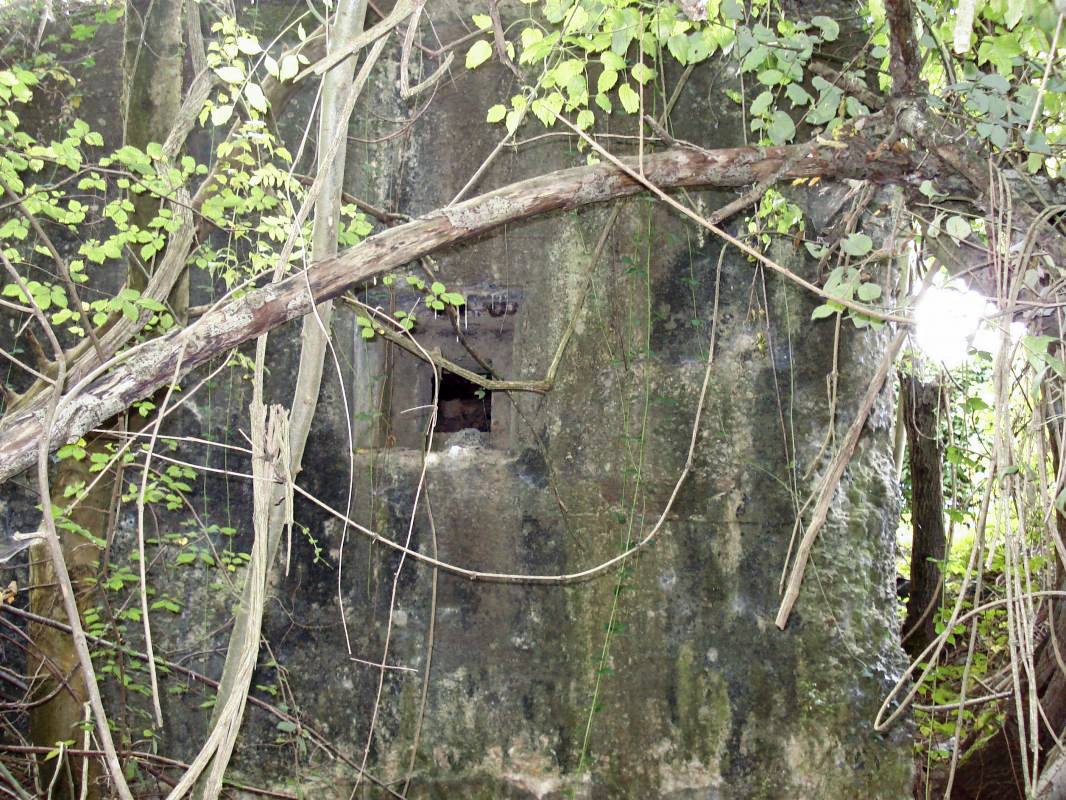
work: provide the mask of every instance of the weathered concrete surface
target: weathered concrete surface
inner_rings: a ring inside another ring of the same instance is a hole
[[[609,214],[603,207],[530,221],[439,257],[442,281],[461,290],[519,289],[508,378],[540,378],[573,314],[577,322],[554,388],[547,396],[518,395],[507,436],[442,439],[432,456],[420,492],[421,453],[390,446],[394,420],[419,399],[382,372],[408,356],[359,342],[353,318],[342,314],[335,327],[343,374],[328,377],[299,483],[337,510],[348,506],[349,422],[355,427],[352,517],[386,536],[427,554],[467,568],[524,574],[573,573],[609,558],[655,523],[684,464],[712,329],[714,363],[693,468],[657,540],[620,570],[564,588],[474,582],[441,572],[432,604],[432,570],[408,559],[400,571],[387,662],[420,671],[427,663],[430,617],[435,620],[428,694],[409,798],[904,798],[910,791],[910,731],[871,732],[872,717],[903,664],[896,642],[893,551],[897,496],[893,482],[889,398],[880,400],[818,541],[796,611],[784,633],[772,625],[795,516],[847,426],[884,347],[884,334],[843,332],[839,384],[832,426],[825,384],[834,362],[832,321],[810,323],[813,299],[700,234],[645,198],[627,201],[599,262],[589,256]],[[254,681],[259,697],[286,704],[358,763],[362,760],[379,673],[362,661],[381,661],[399,556],[301,501],[296,517],[323,550],[316,564],[308,537],[296,531],[288,575],[279,567],[263,633],[271,646]],[[418,214],[448,202],[494,147],[501,132],[482,123],[486,106],[515,92],[511,73],[488,64],[471,74],[457,67],[420,116],[427,95],[403,104],[396,95],[398,52],[352,127],[349,187],[376,205]],[[179,617],[153,616],[160,651],[210,675],[218,675],[231,597],[225,581],[202,566],[176,566],[174,544],[154,562],[155,581],[184,605]],[[251,781],[332,799],[351,795],[355,771],[255,709],[249,709],[234,774]],[[404,779],[419,715],[421,672],[387,672],[368,767],[387,782]],[[187,405],[183,432],[243,446],[245,384],[224,376]],[[725,107],[720,79],[687,86],[678,107],[679,136],[718,147],[740,142],[738,124]],[[195,505],[205,524],[233,525],[234,538],[210,534],[217,547],[249,548],[248,485],[211,477]],[[501,154],[474,191],[583,161],[585,154],[548,138]],[[195,688],[167,696],[161,751],[181,757],[195,753],[208,717]],[[275,399],[285,401],[295,372],[293,339],[275,335],[269,380]],[[432,11],[442,41],[456,39],[470,10],[443,2]],[[769,255],[812,278],[802,250],[785,240]],[[186,450],[189,460],[248,471],[240,456]],[[694,200],[713,209],[736,195],[707,192]],[[386,796],[364,782],[365,797]]]
[[[910,793],[910,746],[905,726],[883,736],[871,732],[871,719],[903,663],[897,649],[892,557],[897,499],[891,470],[889,399],[880,402],[815,550],[798,608],[786,632],[774,628],[780,578],[797,510],[831,453],[826,380],[834,362],[832,322],[810,323],[813,299],[729,252],[719,266],[719,247],[647,201],[628,202],[600,261],[591,267],[592,289],[583,308],[577,307],[595,241],[608,215],[604,208],[532,221],[439,257],[443,282],[461,288],[518,287],[524,297],[514,322],[512,378],[541,378],[572,313],[578,321],[554,390],[547,397],[516,396],[518,412],[504,447],[444,448],[431,456],[411,546],[437,557],[468,568],[525,574],[572,573],[608,558],[654,523],[683,466],[717,303],[715,362],[693,470],[656,542],[619,572],[565,588],[497,585],[439,574],[429,690],[410,797],[447,797],[900,798]],[[420,213],[446,203],[487,156],[500,133],[481,124],[486,105],[514,92],[508,72],[487,66],[472,74],[457,70],[403,140],[367,148],[367,165],[351,184],[370,199]],[[358,755],[365,743],[377,672],[349,659],[338,623],[336,573],[311,564],[298,546],[292,574],[277,587],[292,617],[275,617],[270,632],[302,709]],[[348,530],[341,587],[354,656],[380,661],[396,555]],[[406,538],[422,460],[416,451],[372,449],[358,453],[355,469],[356,519],[398,541]],[[389,672],[369,763],[387,780],[403,778],[419,713],[420,675]],[[418,668],[425,665],[432,571],[408,560],[401,572],[388,663]],[[328,406],[309,453],[304,482],[338,509],[347,501],[344,419],[335,401]],[[884,336],[844,331],[835,423],[838,441],[880,358]],[[680,135],[721,146],[739,141],[738,130],[705,84],[683,94]],[[584,158],[548,140],[501,156],[478,186],[483,189]],[[350,792],[351,770],[334,766],[312,783],[324,797]],[[338,560],[341,524],[312,522],[315,538]],[[808,277],[813,269],[792,246],[776,246],[770,254]],[[388,441],[389,390],[377,406],[381,430],[360,446]],[[734,197],[711,193],[697,199],[711,209]],[[699,128],[713,116],[719,137],[711,143]],[[440,25],[443,40],[460,30]],[[323,397],[339,399],[336,384]]]

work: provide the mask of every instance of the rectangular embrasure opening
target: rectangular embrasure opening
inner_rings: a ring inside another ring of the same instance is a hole
[[[521,290],[516,288],[457,288],[467,301],[459,312],[460,340],[448,315],[419,311],[412,333],[427,353],[435,352],[461,369],[485,376],[489,369],[497,376],[510,376],[513,371],[513,346],[515,323],[521,300]],[[435,372],[431,365],[394,345],[375,341],[372,345],[382,349],[379,363],[389,363],[389,379],[383,394],[385,440],[389,446],[419,450],[424,447],[431,413],[434,409]],[[506,448],[511,437],[512,407],[505,393],[494,393],[455,373],[442,368],[436,404],[435,448],[446,448],[452,436],[463,431],[477,431],[481,437],[474,437],[483,447]],[[380,291],[370,299],[389,313],[396,308],[415,308],[420,298],[418,294]]]
[[[454,433],[468,428],[489,433],[492,429],[492,403],[491,392],[485,390],[473,382],[451,372],[443,371],[440,375],[440,383],[437,401],[437,422],[436,429],[438,433]]]

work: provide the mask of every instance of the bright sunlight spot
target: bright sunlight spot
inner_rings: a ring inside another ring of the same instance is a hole
[[[915,327],[918,346],[926,357],[950,369],[960,366],[967,358],[970,346],[993,354],[998,351],[1001,334],[994,323],[997,313],[997,307],[983,295],[973,289],[931,286],[920,299],[915,310]],[[1012,339],[1017,339],[1024,334],[1024,325],[1014,322],[1011,326]]]

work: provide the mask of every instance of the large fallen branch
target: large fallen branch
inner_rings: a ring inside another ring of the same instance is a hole
[[[53,449],[97,426],[174,378],[180,352],[184,352],[179,373],[184,373],[258,335],[311,311],[312,305],[333,298],[372,277],[401,266],[441,248],[475,238],[499,226],[555,210],[573,208],[637,193],[644,187],[610,164],[602,164],[558,171],[510,185],[432,213],[371,237],[358,245],[279,282],[220,303],[189,326],[144,343],[116,357],[108,373],[70,388],[60,404],[49,440]],[[862,132],[846,142],[813,142],[778,148],[676,149],[626,162],[633,170],[642,170],[648,181],[667,189],[702,186],[737,187],[756,183],[783,170],[781,179],[816,176],[861,178],[871,175],[901,174],[903,165],[898,155],[877,146],[878,126],[871,117]],[[32,464],[41,436],[45,410],[40,406],[14,414],[0,425],[0,483]]]

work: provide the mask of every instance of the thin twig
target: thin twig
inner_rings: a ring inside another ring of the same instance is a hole
[[[406,100],[420,93],[437,82],[446,72],[454,60],[454,53],[449,51],[437,69],[426,78],[415,85],[411,87],[409,77],[409,64],[410,54],[416,34],[419,20],[425,5],[425,0],[420,0],[410,17],[401,52],[400,67],[400,93],[402,98]]]
[[[32,227],[49,253],[58,270],[66,289],[69,304],[80,319],[100,360],[106,358],[87,310],[83,307],[79,294],[70,274],[68,262],[59,254],[57,249],[34,215],[27,209],[19,196],[0,177],[0,186],[18,211]]]
[[[1052,66],[1056,59],[1055,55],[1066,14],[1059,13],[1051,45],[1048,52],[1045,68],[1031,115],[1025,133],[1026,140],[1031,135],[1037,118],[1040,113]]]
[[[420,500],[426,485],[426,478],[429,461],[428,456],[431,451],[436,427],[440,384],[440,372],[434,364],[432,406],[427,427],[425,442],[422,452],[421,467],[413,501],[404,547],[393,577],[381,664],[387,663],[394,621],[394,613],[400,577],[409,550]],[[384,684],[385,670],[381,668],[361,766],[349,800],[354,800],[366,768],[374,738],[375,726],[379,713]],[[411,340],[422,352],[424,357],[428,358],[428,354],[412,336]]]
[[[126,757],[167,767],[182,769],[188,769],[189,765],[182,761],[148,752],[131,750],[124,750],[120,753]],[[226,785],[239,791],[282,800],[299,800],[300,795],[257,787],[233,781],[225,780]],[[0,743],[0,752],[22,753],[44,755],[54,752],[54,748],[28,745],[11,745]],[[105,751],[87,748],[77,749],[69,747],[65,749],[66,754],[85,758],[85,763],[91,758],[105,756]]]
[[[149,618],[149,611],[147,595],[148,589],[146,573],[147,565],[144,534],[144,510],[150,464],[165,410],[176,386],[185,350],[183,346],[178,354],[174,374],[161,404],[161,412],[156,416],[148,444],[140,488],[137,499],[137,524],[141,610],[145,640],[148,668],[156,725],[161,728],[163,724]]]
[[[438,570],[434,567],[431,572],[431,592],[425,657],[422,669],[423,675],[419,704],[419,708],[412,740],[411,753],[401,794],[406,796],[410,785],[417,756],[427,703],[435,636],[435,628],[437,604]],[[428,486],[425,495],[425,507],[431,535],[431,545],[433,558],[437,556],[437,534],[430,499]]]
[[[248,696],[248,703],[260,708],[278,719],[292,724],[315,744],[331,756],[356,769],[358,765],[354,760],[338,749],[321,733],[293,714],[254,696]],[[16,615],[29,621],[56,629],[69,634],[71,630],[70,626],[56,620],[46,617],[5,604],[0,607],[0,611]],[[220,682],[178,663],[157,657],[158,662],[169,670],[186,676],[209,687],[217,689]],[[87,639],[99,646],[110,648],[142,660],[146,655],[135,648],[117,643],[101,637],[86,633]],[[402,797],[389,788],[379,779],[371,774],[367,774],[368,780],[394,797]],[[0,613],[0,621],[12,625]],[[0,750],[6,749],[1,744]]]

